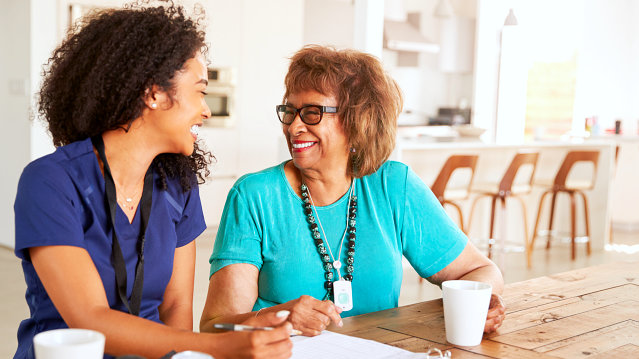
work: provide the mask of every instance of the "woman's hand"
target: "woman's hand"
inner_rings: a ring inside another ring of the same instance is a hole
[[[214,334],[217,338],[215,352],[215,358],[248,358],[252,359],[261,358],[289,358],[292,354],[292,343],[289,338],[293,327],[286,319],[289,315],[288,311],[283,310],[276,313],[265,313],[256,318],[252,318],[244,322],[243,324],[259,327],[274,327],[274,330],[245,331],[231,332],[220,334]]]
[[[501,297],[497,294],[492,294],[491,297],[487,318],[484,329],[484,333],[491,333],[497,330],[501,325],[505,317],[505,305]]]
[[[339,307],[335,306],[333,302],[329,301],[321,301],[306,295],[304,295],[299,298],[285,303],[278,307],[290,311],[289,322],[293,323],[293,328],[301,331],[304,336],[314,336],[319,334],[332,322],[336,325],[341,327],[343,325],[340,315],[342,311]]]

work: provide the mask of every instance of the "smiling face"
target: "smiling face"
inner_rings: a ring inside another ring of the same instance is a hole
[[[207,83],[207,67],[202,56],[199,55],[186,61],[182,69],[177,72],[173,80],[174,86],[174,92],[172,103],[165,91],[155,94],[155,101],[157,101],[157,109],[149,111],[153,118],[151,122],[153,129],[152,133],[154,142],[162,145],[162,153],[180,153],[189,157],[193,152],[194,148],[193,144],[197,139],[199,129],[205,119],[210,117],[211,113],[209,108],[204,99]]]
[[[340,120],[336,114],[330,113],[324,113],[321,122],[315,125],[308,125],[302,122],[298,114],[291,124],[282,126],[284,135],[295,166],[303,172],[307,170],[324,171],[346,170],[348,162],[348,140]],[[339,101],[333,96],[327,96],[315,91],[303,91],[305,92],[294,93],[289,95],[286,103],[297,108],[307,105],[332,106],[336,107]]]

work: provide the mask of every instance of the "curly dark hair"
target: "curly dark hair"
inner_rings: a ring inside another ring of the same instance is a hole
[[[189,18],[182,7],[169,0],[160,6],[150,7],[146,2],[129,4],[122,9],[111,9],[89,14],[74,27],[63,42],[53,53],[43,70],[44,81],[38,98],[38,112],[46,122],[55,146],[61,146],[101,134],[106,131],[121,128],[128,130],[132,121],[140,116],[145,106],[144,99],[145,91],[155,85],[167,91],[172,100],[175,93],[174,75],[183,68],[185,62],[200,52],[206,53],[205,34],[199,29],[202,16],[194,20]],[[153,166],[160,176],[160,187],[166,189],[166,177],[179,178],[183,191],[188,191],[196,182],[201,184],[210,173],[208,166],[214,158],[211,153],[196,144],[192,155],[172,154],[160,154],[154,159]]]

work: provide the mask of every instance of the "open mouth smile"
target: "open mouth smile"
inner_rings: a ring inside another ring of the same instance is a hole
[[[298,152],[304,151],[305,150],[315,145],[318,142],[308,141],[296,141],[292,142],[292,147],[293,151]]]

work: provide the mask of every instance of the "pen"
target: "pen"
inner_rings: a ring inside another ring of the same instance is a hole
[[[232,331],[252,331],[269,330],[273,330],[273,327],[256,327],[247,325],[227,323],[221,323],[217,324],[214,324],[214,328],[223,330]],[[302,335],[301,331],[294,329],[291,331],[291,335]]]

